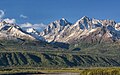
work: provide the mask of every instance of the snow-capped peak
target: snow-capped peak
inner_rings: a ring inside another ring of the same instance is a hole
[[[115,22],[116,21],[108,20],[100,20],[88,18],[87,16],[83,16],[82,18],[78,20],[75,24],[72,24],[69,22],[64,18],[62,18],[51,23],[41,32],[38,32],[36,28],[35,27],[34,28],[35,24],[33,25],[29,23],[25,24],[21,26],[22,28],[22,30],[19,26],[18,27],[15,23],[14,19],[10,20],[11,19],[6,19],[2,20],[2,22],[0,24],[0,32],[1,36],[3,34],[5,34],[7,39],[7,36],[10,36],[18,38],[26,39],[28,37],[31,39],[44,40],[50,42],[56,41],[59,42],[68,42],[74,39],[78,39],[82,39],[83,37],[82,38],[80,37],[83,36],[85,37],[84,38],[87,38],[87,36],[96,37],[94,38],[99,38],[99,35],[102,36],[104,35],[105,36],[105,39],[111,38],[115,38],[114,37],[118,39],[120,38],[120,24]],[[27,29],[23,31],[22,31],[24,27],[25,28]],[[35,25],[37,26],[38,29],[39,27],[39,25]],[[110,35],[109,37],[107,36]],[[104,38],[104,37],[100,37],[103,38]]]
[[[85,16],[84,16],[79,20],[89,19],[89,17]]]
[[[42,36],[40,36],[38,31],[33,28],[29,28],[25,30],[27,31],[25,32],[27,32],[33,36],[38,40],[46,41],[45,40]]]
[[[13,20],[12,21],[8,19],[4,19],[1,23],[2,25],[0,27],[0,33],[1,37],[0,35],[0,41],[1,39],[5,39],[12,40],[10,39],[15,40],[19,39],[18,38],[26,40],[35,40],[37,39],[33,36],[32,36],[26,32],[22,30],[19,26],[15,24]]]
[[[67,20],[63,18],[59,20],[55,21],[48,25],[48,27],[43,31],[43,35],[42,35],[46,40],[50,42],[54,41],[61,42],[66,42],[68,43],[72,41],[73,40],[81,39],[85,38],[83,39],[87,39],[89,40],[90,38],[95,40],[101,38],[105,40],[110,39],[112,40],[113,38],[115,41],[114,37],[118,39],[119,37],[120,39],[120,24],[116,24],[115,21],[109,20],[100,20],[92,18],[86,17],[88,16],[84,16],[76,22],[74,23],[76,24],[69,25],[69,22]]]
[[[60,24],[63,26],[68,24],[69,23],[65,18],[61,18],[63,19],[60,19]]]
[[[66,19],[64,18],[62,18],[60,19],[66,21]]]
[[[62,18],[58,20],[57,20],[51,23],[57,24],[55,25],[66,26],[67,24],[71,25],[72,24],[65,19],[66,18]]]
[[[26,31],[29,33],[35,33],[36,32],[34,28],[28,28]]]

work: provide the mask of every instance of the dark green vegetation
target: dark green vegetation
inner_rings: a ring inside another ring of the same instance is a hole
[[[86,54],[95,54],[102,55],[100,54],[106,55],[110,54],[111,55],[119,55],[120,51],[120,43],[118,42],[113,42],[109,43],[108,42],[104,43],[80,43],[74,44],[70,46],[70,50],[74,50],[74,49],[78,48],[81,53]]]
[[[53,68],[66,67],[105,67],[120,66],[120,54],[119,56],[120,48],[120,44],[116,42],[117,43],[100,43],[98,44],[94,43],[90,44],[88,43],[84,43],[80,44],[80,43],[72,45],[70,45],[69,49],[65,49],[61,48],[60,47],[56,45],[52,45],[47,43],[35,41],[0,41],[0,66],[3,67],[18,67],[24,66],[35,67],[49,67]]]
[[[53,68],[68,67],[80,67],[78,66],[85,67],[89,67],[93,66],[91,67],[106,66],[120,66],[120,61],[117,59],[120,58],[120,56],[106,56],[108,55],[104,56],[92,55],[74,54],[64,53],[65,54],[61,53],[48,53],[32,52],[12,52],[8,51],[10,52],[1,52],[0,55],[0,66],[2,67],[6,66],[7,67],[15,66],[15,67],[19,66],[18,67],[24,66],[23,67],[27,66],[26,67],[30,66],[28,67],[49,67]]]
[[[51,44],[43,42],[33,41],[0,41],[0,73],[2,74],[11,73],[39,73],[44,72],[40,70],[42,70],[47,68],[54,69],[71,68],[71,67],[77,68],[100,67],[119,67],[120,65],[120,54],[119,56],[120,50],[120,43],[114,42],[116,43],[83,43],[73,44],[69,45],[69,49],[64,49],[58,46],[60,44]],[[107,75],[112,75],[114,72],[119,74],[120,72],[117,70],[120,70],[119,68],[115,69],[107,70],[101,69],[95,69],[97,70],[91,69],[85,69],[81,70],[81,69],[74,72],[78,72],[82,75],[104,75],[104,73]],[[62,45],[66,46],[67,45],[61,44]]]

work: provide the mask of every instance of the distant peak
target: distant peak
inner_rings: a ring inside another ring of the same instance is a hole
[[[52,23],[56,24],[60,24],[61,26],[65,26],[69,24],[70,25],[72,25],[72,23],[71,23],[64,18],[60,18],[62,19],[57,20],[51,23],[54,24]]]
[[[60,21],[68,22],[65,18],[61,18]]]
[[[88,18],[90,17],[84,16],[80,19],[90,19]]]
[[[90,20],[90,18],[86,16],[84,16],[77,21],[77,22],[81,21],[85,20],[83,21],[88,20],[86,21]]]
[[[62,18],[58,20],[53,21],[56,22],[61,22],[62,21],[66,22],[68,21],[64,18]]]
[[[65,18],[61,18],[61,20],[67,20]]]

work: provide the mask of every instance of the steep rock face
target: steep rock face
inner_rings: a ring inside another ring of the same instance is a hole
[[[18,26],[14,24],[5,22],[6,21],[4,21],[0,23],[0,39],[3,40],[3,39],[8,40],[15,40],[19,39],[30,40],[37,40],[35,38],[26,32],[25,32]]]
[[[70,27],[71,26],[71,22],[70,24],[66,19],[62,18],[62,19],[55,21],[49,24],[46,29],[42,32],[40,34],[42,37],[43,35],[45,39],[49,42],[55,41],[60,35],[60,34],[64,32],[64,30]]]
[[[63,19],[55,21],[48,25],[48,27],[42,32],[39,34],[42,36],[49,42],[56,42],[71,43],[78,41],[91,42],[110,42],[119,41],[120,37],[120,24],[115,22],[116,21],[110,20],[98,20],[93,18],[93,19],[88,18],[88,17],[85,16],[83,17],[75,23],[71,25],[72,24],[67,21],[68,20]]]

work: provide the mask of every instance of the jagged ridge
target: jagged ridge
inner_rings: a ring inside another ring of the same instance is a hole
[[[53,22],[48,25],[44,31],[39,34],[44,37],[48,42],[60,42],[69,43],[73,43],[73,41],[81,40],[84,41],[89,42],[93,42],[97,40],[100,42],[107,42],[105,41],[110,42],[119,41],[120,37],[120,24],[115,22],[116,21],[110,20],[98,20],[93,18],[93,19],[88,18],[88,17],[85,16],[83,17],[75,23],[73,24],[69,22],[65,19],[61,19]]]

